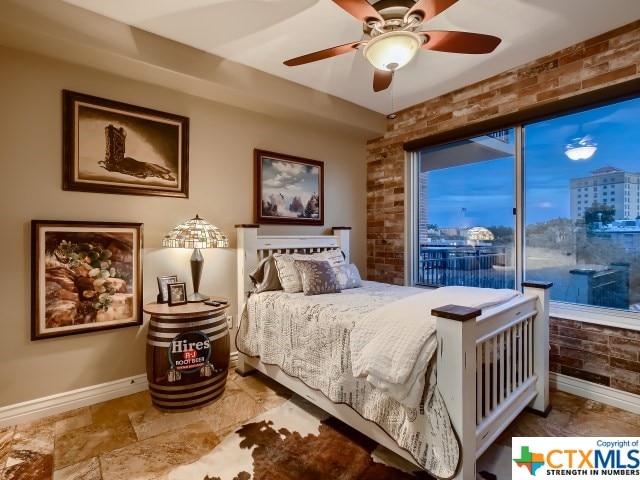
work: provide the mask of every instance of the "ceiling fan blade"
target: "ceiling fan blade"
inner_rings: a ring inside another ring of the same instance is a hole
[[[368,42],[366,41],[358,41],[315,52],[291,59],[290,59],[282,63],[288,66],[296,66],[309,63],[347,53],[355,51],[358,46]]]
[[[422,17],[422,23],[427,21],[436,16],[456,3],[459,0],[418,0],[413,7],[411,7],[404,17],[405,22],[407,22],[412,14],[416,14]]]
[[[423,31],[418,33],[426,37],[426,42],[420,47],[427,50],[429,50],[452,53],[477,54],[484,54],[492,52],[501,42],[500,38],[490,35],[467,32],[451,31]]]
[[[375,8],[365,0],[332,0],[344,10],[363,23],[367,23],[372,20],[378,22],[382,25],[384,25],[385,21]]]
[[[386,71],[375,69],[374,73],[373,82],[373,88],[374,92],[378,92],[387,89],[391,84],[393,77],[393,72],[389,71]]]

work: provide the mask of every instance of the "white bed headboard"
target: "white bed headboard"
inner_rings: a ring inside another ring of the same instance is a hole
[[[345,262],[349,263],[349,235],[351,227],[332,227],[333,235],[270,235],[258,236],[259,224],[241,224],[236,226],[237,236],[237,290],[238,312],[242,311],[242,306],[245,300],[247,291],[251,290],[252,286],[248,274],[253,271],[261,259],[274,253],[291,253],[300,252],[309,253],[338,248],[345,254]]]

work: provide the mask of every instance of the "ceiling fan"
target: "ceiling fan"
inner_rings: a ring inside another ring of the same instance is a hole
[[[420,31],[418,27],[455,4],[459,0],[380,0],[372,5],[366,0],[332,0],[341,8],[363,23],[363,32],[371,38],[345,44],[293,58],[283,63],[288,66],[297,66],[351,52],[363,46],[363,54],[374,67],[373,90],[377,92],[384,90],[390,86],[395,71],[407,64],[413,59],[419,48],[443,52],[473,54],[484,54],[492,52],[501,42],[500,38],[490,35],[457,31]]]

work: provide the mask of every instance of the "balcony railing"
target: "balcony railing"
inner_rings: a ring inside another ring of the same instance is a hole
[[[509,130],[503,130],[499,131],[487,134],[487,136],[494,138],[505,143],[509,143]]]
[[[443,286],[460,285],[490,288],[514,288],[514,275],[512,270],[504,269],[506,256],[504,247],[496,246],[449,246],[443,247],[422,245],[420,251],[418,279],[418,284],[432,286]]]

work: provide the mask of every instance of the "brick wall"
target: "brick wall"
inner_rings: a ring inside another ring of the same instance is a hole
[[[550,370],[594,383],[640,395],[640,331],[635,331],[586,323],[570,320],[551,318],[550,335]]]
[[[386,135],[368,142],[367,184],[367,279],[396,284],[404,284],[404,232],[405,210],[404,200],[405,172],[403,143],[419,139],[544,104],[640,77],[640,20],[490,78],[398,112],[396,118],[388,121]],[[571,337],[559,334],[554,337],[554,369],[574,376],[592,381],[639,394],[640,340],[635,332],[611,329],[578,322],[571,322],[562,326],[580,335],[600,335],[598,343],[579,336],[572,347],[561,342]],[[566,321],[556,320],[553,328],[560,329],[558,322]],[[627,348],[620,348],[620,342],[626,342]]]
[[[385,136],[368,141],[367,189],[367,279],[399,284],[404,282],[404,159],[403,143],[497,117],[614,84],[640,77],[640,20],[628,25],[477,83],[398,112],[396,119],[388,121]]]

